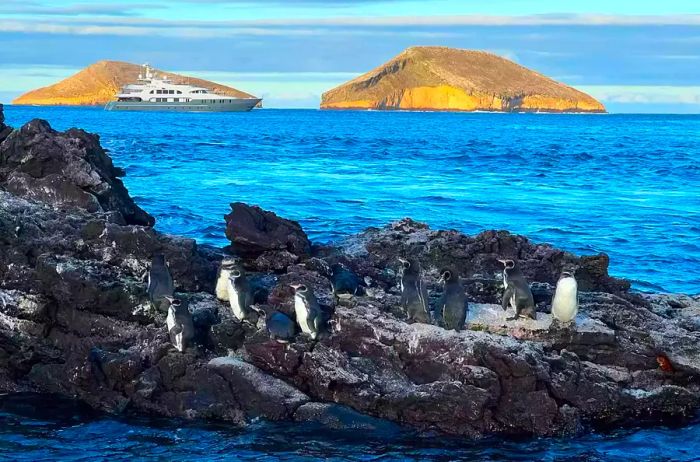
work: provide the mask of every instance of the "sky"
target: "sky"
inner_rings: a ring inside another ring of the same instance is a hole
[[[98,60],[108,59],[151,64],[161,69],[189,74],[223,83],[263,97],[266,107],[317,107],[323,92],[377,66],[412,45],[438,45],[490,51],[587,92],[602,101],[611,112],[653,112],[700,113],[700,0],[531,0],[420,0],[91,0],[0,0],[0,102],[8,102],[27,90],[53,83]]]

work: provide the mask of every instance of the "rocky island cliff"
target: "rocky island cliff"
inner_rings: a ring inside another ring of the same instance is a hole
[[[491,53],[442,47],[411,47],[384,64],[323,94],[321,109],[365,109],[518,112],[572,112],[605,113],[605,107],[594,98],[580,91]]]
[[[100,61],[82,70],[76,74],[50,86],[32,90],[16,98],[12,103],[18,105],[48,105],[83,106],[104,105],[110,101],[114,100],[117,93],[124,85],[135,82],[143,70],[142,66],[125,62],[113,61]],[[245,92],[213,82],[205,80],[158,70],[154,70],[157,74],[167,76],[176,83],[187,83],[209,89],[216,93],[235,97],[250,98],[254,96]]]
[[[225,219],[230,248],[221,249],[198,245],[191,239],[162,234],[153,228],[154,219],[132,201],[120,179],[124,172],[113,165],[96,136],[77,129],[55,132],[46,121],[35,120],[16,130],[8,129],[0,116],[0,393],[59,393],[112,413],[135,412],[190,419],[211,419],[244,426],[254,418],[322,423],[327,426],[372,430],[400,426],[477,438],[488,434],[523,435],[577,434],[593,425],[622,425],[654,422],[671,415],[679,420],[694,415],[700,406],[700,296],[631,293],[629,282],[608,276],[608,258],[604,254],[580,257],[504,231],[487,231],[473,237],[454,231],[435,230],[409,219],[362,233],[334,246],[311,243],[299,224],[243,203],[234,203]],[[398,257],[408,255],[420,259],[431,295],[439,293],[439,268],[455,267],[468,290],[470,308],[466,329],[458,332],[429,324],[409,323],[399,306]],[[166,256],[179,298],[190,306],[198,345],[181,353],[172,347],[165,325],[165,314],[148,308],[144,274],[154,254]],[[321,303],[333,307],[328,334],[315,342],[299,334],[286,345],[269,338],[266,317],[276,310],[294,318],[293,282],[313,287]],[[256,291],[257,319],[240,323],[214,294],[217,267],[230,252],[240,256]],[[498,258],[517,258],[531,284],[538,310],[537,321],[507,321],[499,304],[503,289]],[[564,268],[574,271],[581,290],[579,319],[572,328],[553,327],[549,311],[554,283]],[[363,292],[336,303],[330,291],[330,268],[340,263],[362,279]]]

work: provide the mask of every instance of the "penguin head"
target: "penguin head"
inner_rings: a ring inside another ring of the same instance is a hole
[[[242,277],[243,275],[243,274],[239,269],[235,268],[234,270],[233,268],[230,274],[230,279],[235,280]]]
[[[227,258],[221,261],[221,268],[227,270],[231,270],[236,269],[239,265],[239,259],[235,258]]]
[[[404,275],[405,274],[412,274],[410,273],[416,274],[420,272],[420,264],[416,259],[403,258],[399,257],[398,259],[401,265],[400,268],[400,274]]]
[[[291,284],[290,287],[295,290],[295,295],[299,296],[303,299],[306,300],[308,297],[310,293],[310,289],[304,284]]]
[[[559,279],[572,278],[574,277],[572,273],[573,272],[567,271],[563,271],[561,274]]]
[[[155,254],[152,256],[151,265],[154,266],[165,266],[166,264],[166,260],[164,255],[162,254]]]
[[[451,282],[454,275],[451,269],[445,269],[441,271],[441,276],[438,282],[442,284],[447,284]]]
[[[182,305],[182,301],[181,300],[177,298],[165,296],[164,299],[168,301],[169,305],[175,308],[177,308],[181,306]]]
[[[499,259],[498,261],[503,264],[506,270],[510,269],[514,269],[516,267],[516,263],[514,260],[510,259]]]

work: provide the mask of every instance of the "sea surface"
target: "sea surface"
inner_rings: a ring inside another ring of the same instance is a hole
[[[106,112],[97,108],[5,107],[7,123],[16,127],[34,118],[44,118],[59,130],[75,126],[97,133],[117,165],[126,169],[125,184],[141,206],[156,217],[158,230],[188,236],[207,244],[226,245],[223,217],[234,200],[252,203],[299,221],[314,241],[327,242],[408,216],[437,228],[454,229],[474,234],[486,229],[506,229],[578,254],[609,253],[611,275],[632,279],[636,290],[700,293],[700,115],[566,115],[286,110],[257,110],[250,113],[200,114]],[[318,458],[368,460],[700,460],[700,423],[680,429],[660,427],[591,434],[575,439],[493,440],[477,443],[405,435],[381,436],[328,433],[296,426],[258,423],[243,432],[224,427],[188,426],[170,422],[83,416],[74,421],[59,412],[44,416],[12,410],[0,412],[0,459],[4,452],[15,460],[23,449],[25,460],[61,458],[96,459],[108,453],[113,459],[152,456],[167,460],[182,458],[222,459],[228,454],[243,460],[297,460]]]

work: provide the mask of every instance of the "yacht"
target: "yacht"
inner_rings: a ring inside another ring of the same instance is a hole
[[[205,88],[174,82],[166,77],[155,74],[148,64],[144,64],[144,73],[139,75],[137,83],[129,84],[123,87],[117,95],[117,100],[109,102],[106,106],[105,110],[140,111],[209,112],[239,112],[250,111],[263,100],[256,98],[240,98],[216,94]]]

